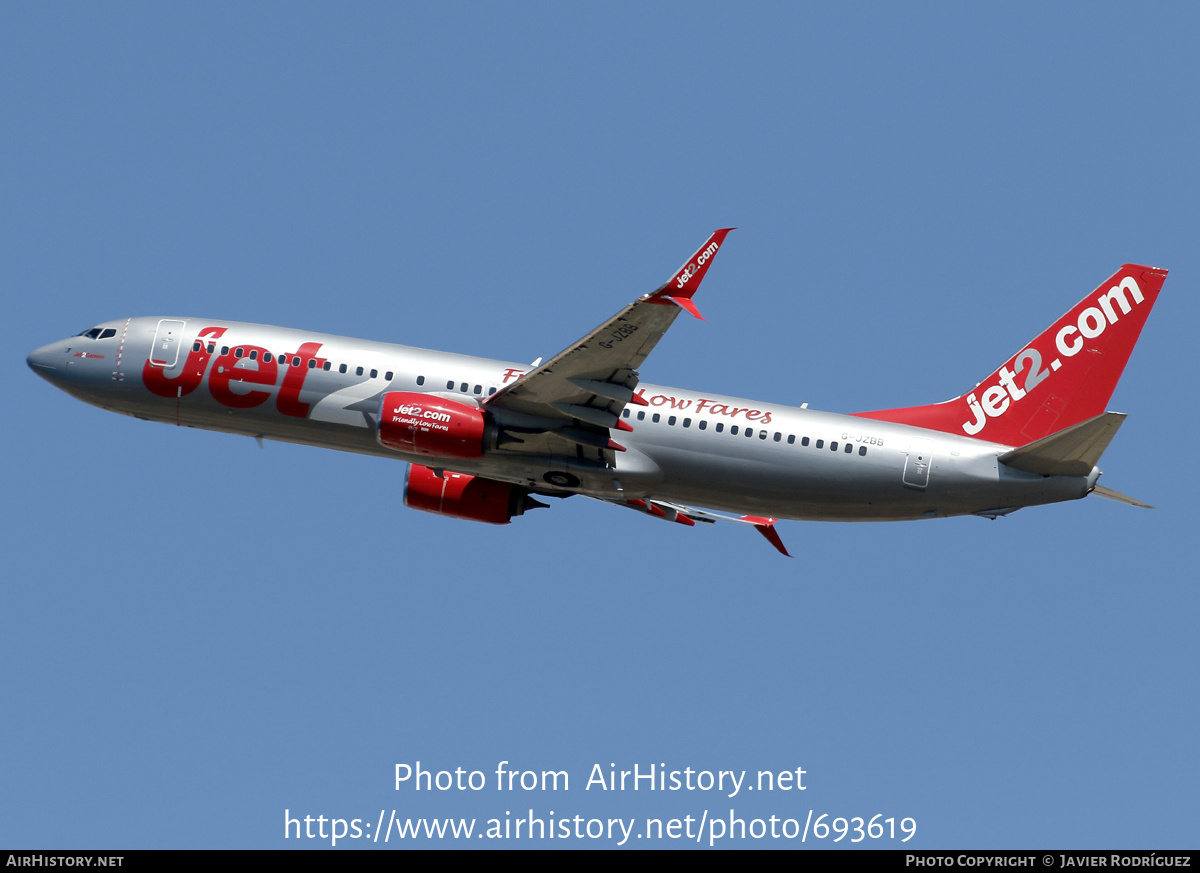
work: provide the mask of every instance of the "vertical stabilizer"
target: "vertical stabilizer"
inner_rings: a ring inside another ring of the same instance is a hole
[[[1127,264],[1006,362],[969,393],[946,402],[923,406],[856,413],[860,417],[906,424],[1021,447],[1103,414],[1165,280],[1167,270]]]

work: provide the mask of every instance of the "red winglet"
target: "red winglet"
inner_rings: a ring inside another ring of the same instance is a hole
[[[667,297],[696,318],[702,320],[706,320],[699,312],[696,306],[690,297],[678,296]]]
[[[781,553],[785,556],[792,558],[784,546],[781,539],[774,526],[778,519],[774,518],[766,518],[750,516],[742,516],[741,520],[752,523],[757,530]]]
[[[703,319],[692,300],[712,261],[727,235],[733,228],[723,228],[714,232],[705,242],[663,286],[644,299],[651,303],[678,305],[697,318]]]

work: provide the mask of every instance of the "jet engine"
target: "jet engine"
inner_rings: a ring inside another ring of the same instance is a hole
[[[475,476],[447,471],[439,473],[425,466],[412,464],[409,471],[404,497],[405,506],[439,515],[494,524],[509,524],[512,517],[522,515],[526,510],[547,506],[529,496],[528,492],[519,486]]]
[[[479,407],[433,395],[410,392],[387,392],[381,400],[377,438],[380,444],[395,451],[438,458],[478,459],[482,457],[485,438],[489,425],[485,414]]]

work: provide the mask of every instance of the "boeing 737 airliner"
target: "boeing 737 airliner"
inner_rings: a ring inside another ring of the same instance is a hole
[[[404,499],[409,507],[457,518],[502,524],[543,503],[534,498],[584,495],[680,524],[734,520],[752,525],[785,555],[776,520],[903,520],[973,514],[993,519],[1023,507],[1082,498],[1090,492],[1138,506],[1146,505],[1097,484],[1097,462],[1126,416],[1105,409],[1167,274],[1161,269],[1127,264],[967,394],[939,404],[841,415],[643,383],[642,363],[682,310],[701,318],[693,298],[730,229],[717,230],[664,286],[643,296],[546,363],[520,364],[262,325],[189,317],[135,317],[106,322],[30,353],[27,364],[40,376],[85,402],[141,419],[396,458],[410,463]]]

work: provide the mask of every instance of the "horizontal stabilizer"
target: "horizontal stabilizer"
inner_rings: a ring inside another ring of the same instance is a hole
[[[1000,461],[1012,468],[1042,475],[1087,476],[1096,464],[1127,416],[1122,413],[1106,412],[999,456]]]
[[[1091,493],[1104,498],[1138,507],[1152,509],[1152,506],[1121,493],[1103,486],[1096,485]]]

